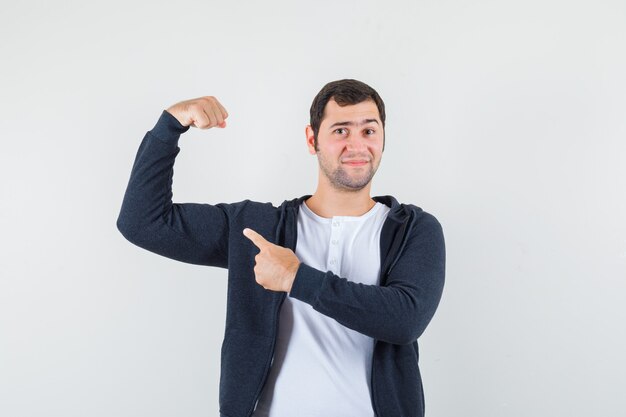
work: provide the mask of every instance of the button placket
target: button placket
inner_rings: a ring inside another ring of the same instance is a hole
[[[330,241],[328,256],[328,268],[336,272],[338,271],[340,258],[339,257],[339,242],[341,231],[341,223],[338,219],[333,219],[332,222]]]

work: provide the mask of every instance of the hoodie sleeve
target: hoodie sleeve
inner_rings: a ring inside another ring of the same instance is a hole
[[[178,141],[181,134],[187,131],[189,127],[182,126],[174,116],[164,110],[153,129],[147,132],[138,149],[117,221],[117,228],[127,240],[142,248],[163,256],[188,263],[226,268],[228,263],[228,241],[229,223],[236,206],[232,204],[221,203],[216,205],[193,203],[172,203],[173,168],[176,156],[179,152]]]
[[[426,212],[413,230],[402,253],[386,279],[385,286],[363,284],[350,281],[329,271],[323,272],[301,262],[289,295],[311,305],[317,311],[334,319],[345,326],[370,337],[394,344],[409,344],[415,341],[423,332],[432,318],[438,306],[443,290],[445,275],[445,245],[442,228],[434,216]]]

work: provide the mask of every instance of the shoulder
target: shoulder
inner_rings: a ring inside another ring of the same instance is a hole
[[[443,239],[443,228],[440,222],[435,215],[430,212],[426,211],[420,207],[412,204],[403,204],[409,211],[411,217],[410,221],[411,233],[413,236],[420,235],[422,236],[427,235],[438,235]]]

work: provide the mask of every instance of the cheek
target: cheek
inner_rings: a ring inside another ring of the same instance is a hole
[[[342,143],[338,142],[333,142],[335,143],[328,143],[326,147],[325,148],[328,154],[340,154],[345,151],[345,147]]]
[[[375,155],[378,155],[382,153],[383,143],[382,141],[378,141],[374,143],[373,143],[368,147],[371,153]]]

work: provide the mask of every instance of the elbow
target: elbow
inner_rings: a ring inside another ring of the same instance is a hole
[[[408,327],[397,332],[393,337],[393,341],[390,342],[397,345],[408,345],[414,343],[423,332],[423,327],[416,328],[418,327],[412,327],[406,326]]]
[[[417,325],[414,320],[408,320],[406,318],[395,318],[384,323],[381,329],[382,331],[376,338],[385,342],[396,345],[406,345],[411,344],[416,341],[419,336],[422,332],[423,328]]]
[[[126,217],[122,211],[118,217],[116,222],[116,226],[118,230],[126,239],[132,243],[134,243],[134,237],[137,233],[137,226],[134,222],[130,221],[127,216]]]
[[[410,316],[414,318],[410,320],[406,319],[403,320],[397,320],[396,323],[395,330],[391,336],[389,342],[398,345],[406,345],[414,343],[423,333],[430,322],[433,314],[428,314],[422,311],[415,311]]]

